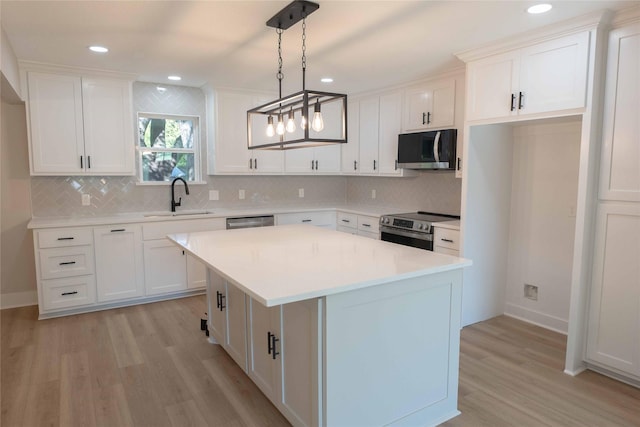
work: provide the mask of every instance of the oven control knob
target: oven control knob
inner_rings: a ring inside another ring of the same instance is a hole
[[[424,227],[423,226],[422,224],[418,224],[417,228],[420,230]]]

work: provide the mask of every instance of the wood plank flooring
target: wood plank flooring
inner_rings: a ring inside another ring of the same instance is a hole
[[[290,425],[219,346],[209,344],[199,329],[199,320],[205,310],[204,296],[189,298],[41,321],[37,321],[37,307],[3,310],[1,314],[1,426],[285,426]],[[509,318],[501,316],[466,328],[462,332],[460,370],[459,408],[463,414],[444,424],[448,426],[640,426],[640,390],[588,371],[574,378],[562,373],[566,341],[564,336]]]

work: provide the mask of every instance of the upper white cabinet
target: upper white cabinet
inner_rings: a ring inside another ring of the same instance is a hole
[[[134,133],[131,100],[131,81],[118,79],[85,77],[45,72],[28,71],[27,76],[29,122],[30,134],[30,162],[32,175],[131,175],[135,174],[134,153]]]
[[[335,144],[322,147],[313,147],[285,150],[285,172],[289,174],[338,174],[340,171],[340,164],[341,144]]]
[[[581,108],[585,107],[586,97],[590,35],[589,31],[584,31],[493,56],[471,61],[467,64],[467,74],[466,121],[495,119],[521,115],[529,115]]]
[[[607,200],[640,201],[640,22],[636,24],[614,30],[610,34],[606,78],[603,139],[600,183],[600,198]]]
[[[249,150],[247,144],[247,111],[270,100],[267,96],[247,92],[220,90],[215,92],[215,145],[214,152],[208,154],[214,156],[213,171],[209,170],[209,174],[281,174],[284,169],[284,155],[282,151],[274,150]],[[266,138],[266,127],[263,131],[257,128],[253,135],[255,139]]]
[[[368,175],[405,176],[412,175],[411,171],[398,168],[397,163],[397,147],[398,135],[402,130],[402,92],[398,91],[367,97],[349,103],[350,110],[348,120],[349,143],[342,147],[342,173],[352,175]]]
[[[405,104],[404,131],[409,132],[439,128],[450,127],[454,125],[455,113],[455,79],[447,79],[406,90],[405,95]]]

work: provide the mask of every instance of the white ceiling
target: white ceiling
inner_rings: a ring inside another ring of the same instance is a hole
[[[264,23],[290,1],[16,1],[2,0],[0,14],[1,23],[19,59],[66,65],[136,73],[139,80],[166,83],[168,74],[177,74],[183,77],[181,84],[199,86],[208,83],[218,87],[276,90],[277,37],[274,29]],[[307,19],[307,88],[355,93],[407,82],[461,66],[454,53],[597,10],[630,7],[639,1],[595,1],[549,0],[555,7],[544,15],[530,15],[524,10],[537,1],[360,1],[318,0],[320,8]],[[284,79],[283,90],[284,94],[301,89],[301,24],[297,24],[283,33]],[[92,44],[109,46],[109,54],[98,55],[86,50]],[[329,86],[318,82],[321,76],[332,76],[336,81]]]

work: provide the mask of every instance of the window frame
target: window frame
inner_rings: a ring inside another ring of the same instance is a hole
[[[157,113],[138,111],[136,117],[136,135],[135,144],[137,156],[137,183],[143,185],[170,185],[173,180],[163,181],[144,181],[143,155],[149,152],[178,154],[182,153],[194,155],[194,174],[193,181],[185,180],[190,184],[197,184],[202,182],[201,145],[200,123],[201,117],[198,115]],[[193,141],[192,148],[165,148],[141,147],[140,144],[139,122],[140,118],[157,119],[182,120],[191,120],[193,123]]]

